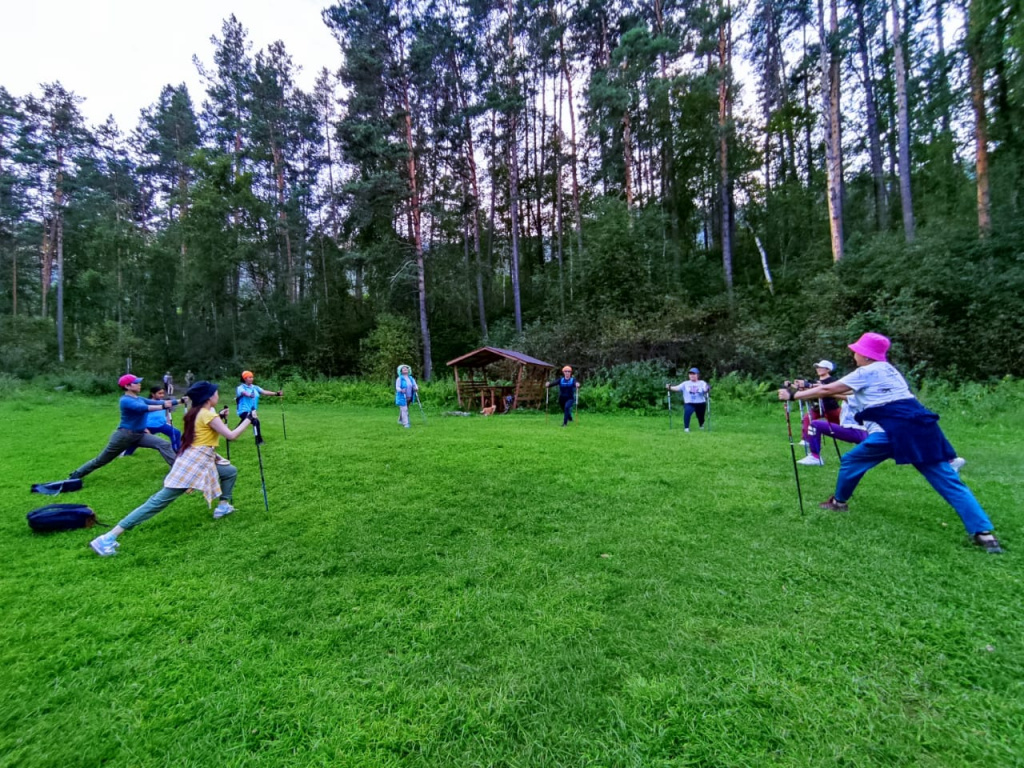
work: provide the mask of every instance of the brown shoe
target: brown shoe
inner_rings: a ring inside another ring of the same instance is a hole
[[[835,496],[831,496],[827,501],[819,504],[819,508],[824,510],[837,511],[843,512],[848,511],[848,504],[844,502],[840,502],[836,500]]]
[[[974,545],[984,548],[990,554],[1002,554],[1003,551],[997,538],[990,532],[978,532],[971,538]]]

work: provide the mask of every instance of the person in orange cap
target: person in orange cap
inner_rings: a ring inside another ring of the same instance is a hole
[[[241,383],[236,389],[236,412],[240,421],[245,419],[249,415],[258,416],[258,405],[260,396],[283,396],[283,390],[273,391],[265,390],[254,383],[254,374],[250,371],[246,370],[241,373]]]
[[[558,379],[552,382],[547,382],[545,386],[548,388],[555,386],[559,387],[559,404],[563,411],[563,427],[573,420],[573,408],[576,401],[576,394],[580,384],[573,375],[573,370],[571,366],[567,365],[562,368],[562,376]]]

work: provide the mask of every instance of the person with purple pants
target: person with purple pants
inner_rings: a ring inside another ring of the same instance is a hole
[[[842,457],[834,494],[819,508],[835,511],[849,511],[848,503],[861,479],[870,469],[891,458],[898,464],[912,464],[958,514],[972,543],[992,554],[1003,553],[1000,543],[993,533],[991,521],[952,465],[956,453],[938,425],[939,416],[927,409],[914,397],[902,375],[886,359],[891,340],[877,333],[866,333],[850,346],[858,368],[838,381],[804,390],[779,389],[779,400],[805,399],[814,400],[830,396],[844,396],[855,419],[867,432],[866,438]]]
[[[807,429],[808,455],[796,463],[807,466],[823,466],[825,461],[821,454],[822,435],[858,445],[867,438],[867,430],[855,420],[847,403],[843,402],[840,409],[840,423],[836,424],[824,419],[817,419],[810,421]]]

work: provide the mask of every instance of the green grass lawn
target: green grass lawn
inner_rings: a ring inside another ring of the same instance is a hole
[[[960,520],[911,468],[885,464],[865,478],[847,514],[820,512],[815,505],[830,494],[837,464],[830,444],[827,467],[802,469],[806,514],[799,514],[782,408],[718,405],[712,433],[669,431],[667,418],[588,414],[567,430],[539,414],[462,418],[413,412],[413,430],[399,430],[392,410],[288,404],[286,441],[274,403],[263,408],[269,515],[263,508],[255,447],[248,433],[232,447],[240,471],[233,516],[214,521],[199,494],[183,497],[152,521],[123,535],[120,555],[100,559],[86,546],[98,529],[33,536],[23,514],[52,500],[27,493],[31,483],[57,479],[100,451],[116,419],[116,397],[0,400],[0,495],[4,567],[0,582],[0,764],[7,766],[845,766],[1024,766],[1024,534],[1018,493],[1023,468],[1020,416],[988,423],[942,422],[968,464],[962,474],[994,520],[1008,554],[994,557],[968,545]],[[75,496],[112,524],[158,489],[166,467],[155,452],[142,450],[91,475]]]

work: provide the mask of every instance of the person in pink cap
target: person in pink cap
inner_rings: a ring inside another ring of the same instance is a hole
[[[802,390],[779,389],[779,400],[802,399],[813,400],[830,396],[844,396],[854,417],[867,431],[867,437],[842,457],[834,495],[818,506],[826,510],[847,511],[849,500],[865,472],[887,459],[894,459],[897,464],[912,464],[959,515],[972,542],[992,554],[1000,554],[1002,549],[992,530],[992,523],[950,462],[956,459],[956,453],[938,425],[939,417],[922,406],[911,392],[903,376],[886,360],[891,341],[880,333],[864,333],[850,348],[857,366],[856,370],[835,382]]]
[[[160,439],[146,431],[146,424],[149,411],[170,410],[181,401],[176,399],[159,400],[140,397],[142,378],[127,373],[118,379],[118,386],[124,391],[119,402],[121,419],[118,427],[111,436],[105,449],[97,456],[69,474],[70,479],[82,478],[117,458],[124,451],[135,446],[155,449],[160,453],[169,467],[173,465],[176,455],[169,442]]]

